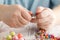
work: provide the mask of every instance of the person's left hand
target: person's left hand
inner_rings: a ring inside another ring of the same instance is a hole
[[[41,28],[46,30],[52,25],[54,20],[55,20],[55,16],[52,14],[54,14],[52,10],[48,8],[40,7],[38,7],[36,11],[36,19],[38,28]]]

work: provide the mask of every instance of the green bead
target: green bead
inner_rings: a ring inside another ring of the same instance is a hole
[[[11,32],[10,35],[13,36],[15,35],[15,32]]]
[[[11,35],[8,35],[6,38],[6,40],[11,40],[12,39]]]

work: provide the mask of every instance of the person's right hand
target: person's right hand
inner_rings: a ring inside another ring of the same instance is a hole
[[[31,15],[30,15],[28,10],[19,5],[0,5],[0,20],[2,21],[11,27],[17,27],[15,28],[20,27],[27,24],[31,19]]]

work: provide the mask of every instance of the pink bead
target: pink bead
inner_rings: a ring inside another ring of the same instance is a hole
[[[24,38],[20,38],[19,40],[26,40]]]
[[[18,37],[17,36],[13,36],[12,40],[18,40]]]

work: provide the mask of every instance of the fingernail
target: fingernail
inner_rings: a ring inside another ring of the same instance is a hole
[[[41,11],[45,9],[42,7],[38,7],[36,11],[36,15],[39,15],[39,13],[43,12]]]
[[[39,7],[38,7],[36,11],[36,15],[40,15],[38,14],[42,12],[41,11]]]

